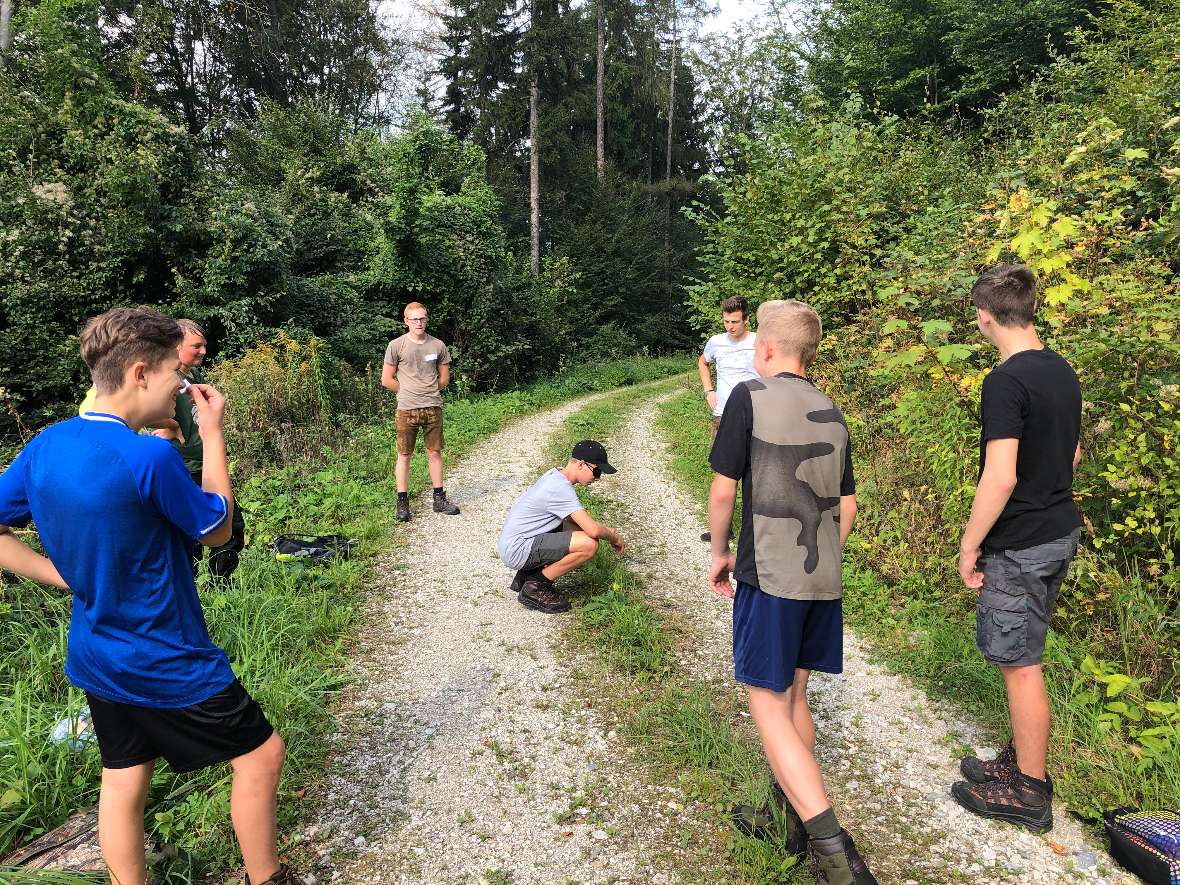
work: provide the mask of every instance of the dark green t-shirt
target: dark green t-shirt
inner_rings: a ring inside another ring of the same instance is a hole
[[[187,394],[179,394],[176,399],[176,418],[185,439],[185,443],[173,442],[181,455],[190,474],[199,474],[203,468],[203,444],[200,436],[196,410],[191,397]],[[199,369],[193,368],[187,376],[191,383],[204,384],[205,380]]]

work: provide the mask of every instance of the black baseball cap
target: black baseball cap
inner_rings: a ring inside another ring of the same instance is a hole
[[[582,440],[575,444],[571,453],[571,458],[584,461],[598,467],[603,474],[613,474],[617,472],[615,468],[608,463],[606,450],[602,444],[593,440]]]

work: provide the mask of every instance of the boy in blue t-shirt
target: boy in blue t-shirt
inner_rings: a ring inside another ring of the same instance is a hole
[[[235,678],[225,653],[209,639],[188,556],[192,540],[213,547],[229,539],[233,503],[222,429],[225,400],[208,384],[188,388],[198,411],[205,456],[201,488],[193,483],[178,452],[165,440],[137,432],[172,415],[181,385],[177,347],[184,335],[175,320],[146,309],[117,308],[90,320],[81,334],[81,354],[92,375],[97,397],[90,412],[48,427],[27,445],[0,476],[0,567],[74,593],[65,670],[70,682],[85,691],[103,764],[99,806],[99,842],[113,881],[126,885],[146,884],[143,814],[155,760],[162,755],[176,771],[190,771],[229,760],[234,772],[230,809],[250,883],[287,883],[297,881],[276,854],[276,790],[286,747],[259,707]],[[9,529],[34,522],[47,557],[30,550]]]

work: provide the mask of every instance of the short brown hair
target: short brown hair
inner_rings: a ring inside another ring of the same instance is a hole
[[[202,327],[192,320],[183,318],[176,321],[186,337],[189,334],[194,334],[199,336],[203,339],[207,338],[206,334]]]
[[[1026,327],[1032,324],[1035,315],[1037,280],[1035,273],[1023,264],[999,264],[985,270],[972,287],[971,296],[973,304],[978,308],[987,311],[1001,327]]]
[[[154,369],[166,358],[176,356],[176,349],[183,340],[184,334],[178,322],[173,318],[149,309],[118,307],[90,319],[86,324],[80,336],[81,357],[89,369],[97,394],[104,395],[112,393],[122,387],[124,372],[133,361],[141,360],[150,368]]]
[[[744,319],[748,317],[748,302],[743,296],[733,296],[722,301],[721,306],[722,313],[726,314],[740,311]]]
[[[758,323],[757,336],[767,338],[783,351],[799,356],[805,368],[813,362],[822,336],[822,321],[817,312],[810,306],[797,300],[774,300],[763,303],[757,310]]]
[[[411,310],[420,309],[427,310],[424,304],[416,301],[407,304],[403,312],[403,318],[405,318]]]

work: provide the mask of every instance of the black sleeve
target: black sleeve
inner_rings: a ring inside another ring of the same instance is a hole
[[[752,426],[752,400],[748,389],[743,382],[734,387],[726,403],[710,455],[710,465],[714,472],[735,480],[740,480],[745,474],[749,461]]]
[[[846,496],[854,495],[856,491],[856,484],[854,474],[851,438],[849,437],[845,452],[845,461],[840,490],[840,496]]]
[[[1008,372],[993,371],[985,379],[982,387],[981,402],[982,439],[984,443],[996,439],[1021,439],[1028,409],[1028,395],[1023,385]]]

